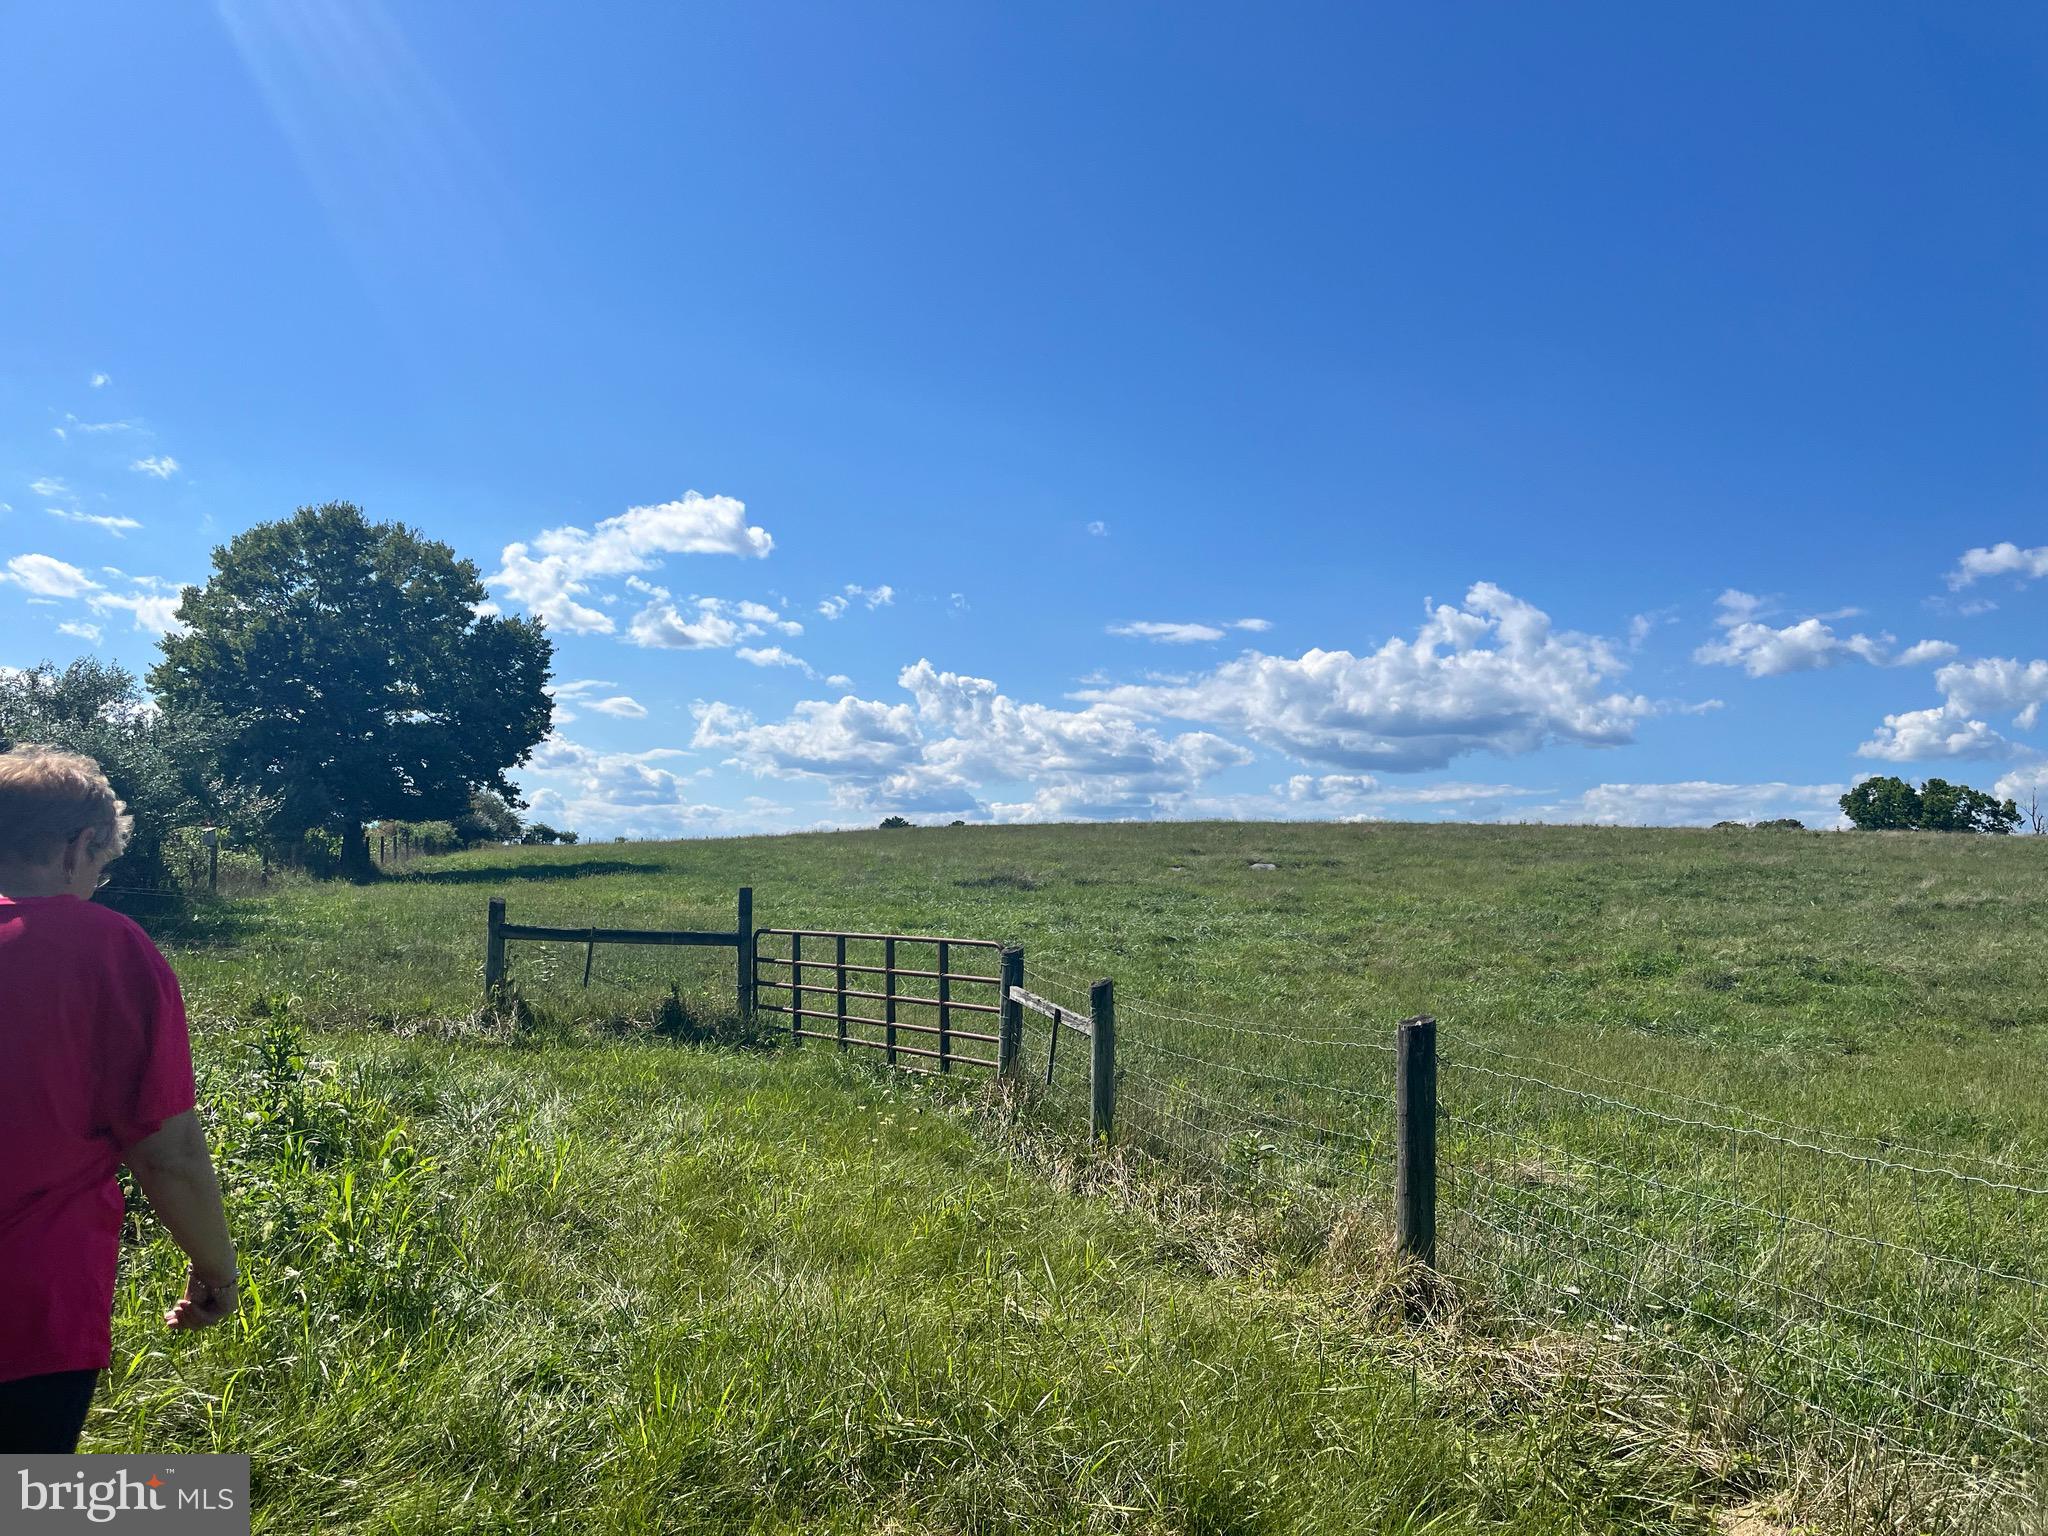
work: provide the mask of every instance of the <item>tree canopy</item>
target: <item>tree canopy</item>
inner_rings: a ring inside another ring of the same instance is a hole
[[[135,819],[135,836],[118,872],[122,884],[154,885],[165,875],[164,840],[175,829],[206,823],[240,834],[259,831],[273,807],[262,797],[220,782],[212,769],[212,743],[219,733],[219,719],[207,711],[164,711],[146,702],[133,675],[118,665],[83,657],[61,668],[47,662],[19,671],[0,671],[0,749],[33,741],[94,757]]]
[[[227,721],[215,751],[227,777],[278,796],[277,830],[294,837],[316,828],[341,838],[344,866],[357,875],[369,872],[363,825],[371,820],[452,820],[470,810],[473,790],[484,789],[517,803],[505,771],[525,761],[550,726],[550,643],[540,622],[478,613],[487,596],[475,565],[402,524],[369,522],[356,506],[340,502],[299,509],[290,519],[255,525],[215,551],[207,585],[186,589],[177,615],[186,629],[168,636],[149,683],[168,708],[206,708]]]
[[[1897,776],[1881,776],[1863,781],[1839,798],[1841,809],[1856,828],[1867,830],[1920,830],[2009,834],[2020,822],[2022,816],[2015,802],[1939,778],[1930,778],[1918,788]]]

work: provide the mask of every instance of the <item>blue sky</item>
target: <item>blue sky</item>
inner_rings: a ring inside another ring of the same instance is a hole
[[[540,813],[589,833],[679,834],[916,819],[1254,815],[1684,822],[1787,813],[1826,823],[1840,789],[1868,772],[1936,773],[2019,792],[2044,779],[2048,271],[2048,18],[2036,7],[1784,7],[530,6],[497,11],[359,0],[80,7],[43,0],[0,20],[0,665],[96,652],[140,667],[213,543],[298,505],[342,497],[442,538],[479,564],[503,608],[548,613],[557,641],[561,723],[524,777]]]

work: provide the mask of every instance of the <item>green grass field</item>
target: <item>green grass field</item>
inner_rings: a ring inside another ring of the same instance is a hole
[[[94,1421],[112,1443],[159,1425],[257,1451],[268,1529],[404,1529],[1637,1530],[1693,1529],[1789,1489],[1803,1514],[1845,1530],[1987,1530],[1989,1500],[2021,1477],[2040,1426],[2048,1103],[2032,1065],[2048,1031],[2039,967],[2048,842],[1903,836],[1461,827],[1201,824],[954,829],[470,853],[367,888],[292,886],[164,928],[241,1137],[228,1169],[265,1306],[234,1339],[167,1346],[132,1284],[118,1348],[138,1361]],[[1074,1133],[1075,1066],[1012,1128],[972,1086],[890,1085],[833,1053],[680,1048],[658,1027],[669,984],[714,1020],[732,992],[730,955],[600,949],[586,989],[581,946],[514,946],[523,1028],[479,1019],[485,899],[505,895],[515,923],[726,928],[742,883],[763,926],[949,933],[1023,943],[1029,984],[1072,1003],[1091,976],[1118,982],[1121,1150],[1089,1158]],[[1397,1018],[1426,1010],[1441,1020],[1444,1184],[1439,1321],[1417,1330],[1387,1319],[1388,1044]],[[291,1094],[241,1066],[270,995],[286,993],[323,1066],[306,1091],[342,1129],[291,1132]]]

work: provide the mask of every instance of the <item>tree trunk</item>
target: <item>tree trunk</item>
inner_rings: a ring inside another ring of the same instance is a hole
[[[342,831],[341,867],[345,878],[357,883],[366,883],[376,878],[376,869],[370,857],[366,830],[361,822],[351,822]]]

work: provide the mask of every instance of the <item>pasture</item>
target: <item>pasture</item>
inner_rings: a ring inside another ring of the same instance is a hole
[[[168,1414],[182,1437],[243,1444],[316,1471],[278,1477],[272,1529],[573,1529],[1704,1530],[1792,1489],[1801,1513],[1848,1530],[1977,1530],[2018,1483],[2039,1420],[2048,1104],[2032,1065],[2048,1034],[2040,958],[2048,840],[1573,828],[1183,824],[949,829],[476,852],[426,861],[372,888],[291,885],[163,926],[244,1149],[228,1160],[265,1302],[234,1340],[168,1350],[131,1279],[117,1351],[141,1349],[96,1432]],[[731,955],[599,949],[587,988],[580,946],[516,947],[517,1021],[479,1017],[484,901],[503,894],[517,923],[719,928],[746,883],[762,926],[943,932],[1023,943],[1028,984],[1078,1006],[1092,976],[1118,981],[1120,1151],[1089,1157],[1073,1137],[1073,1078],[1014,1115],[979,1087],[891,1081],[814,1043],[795,1053],[676,1048],[675,1036],[730,1035]],[[1442,1270],[1421,1327],[1390,1318],[1418,1300],[1384,1264],[1392,1025],[1422,1011],[1442,1026]],[[416,1487],[386,1520],[372,1477]],[[310,1083],[318,1117],[275,1081]],[[317,1066],[291,1068],[299,1028]]]

